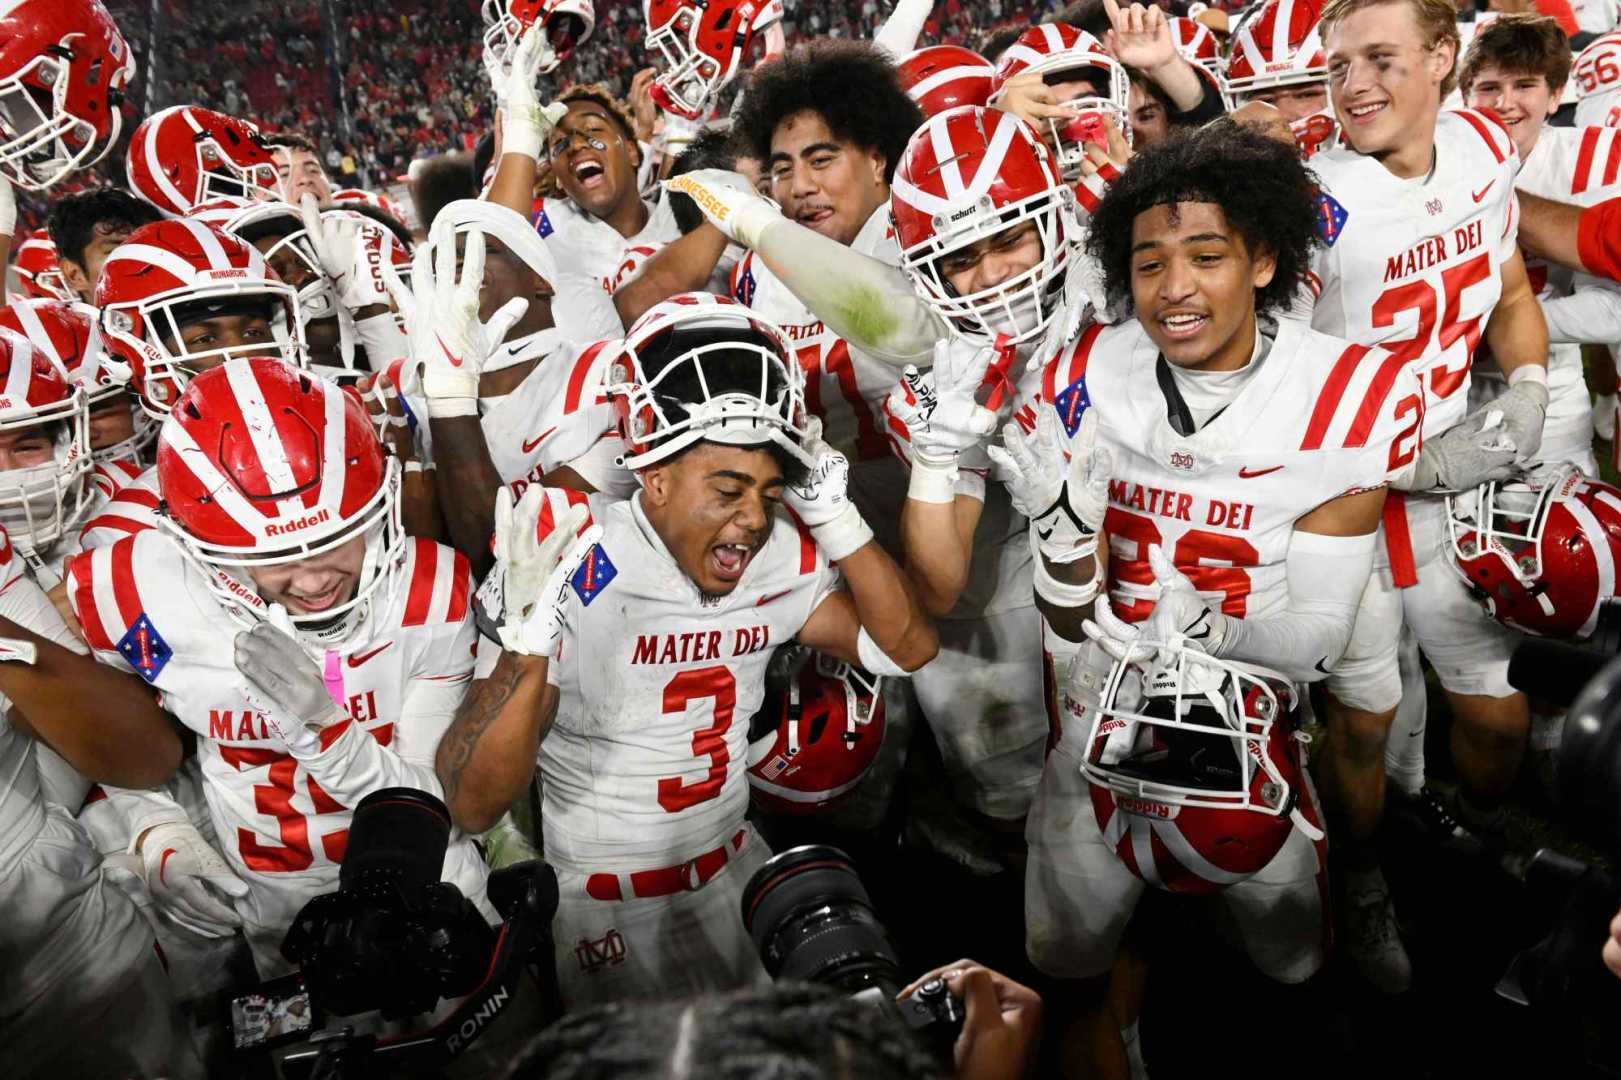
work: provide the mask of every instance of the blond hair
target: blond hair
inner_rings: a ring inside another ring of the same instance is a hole
[[[1402,4],[1410,9],[1423,37],[1423,47],[1433,49],[1443,43],[1451,44],[1454,60],[1453,70],[1447,74],[1440,88],[1440,94],[1443,99],[1455,88],[1457,80],[1457,63],[1461,53],[1461,42],[1456,25],[1457,9],[1452,0],[1326,0],[1323,6],[1319,24],[1321,37],[1326,40],[1334,24],[1363,9],[1389,4]]]

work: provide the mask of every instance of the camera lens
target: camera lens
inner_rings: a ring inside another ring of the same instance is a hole
[[[437,797],[418,789],[397,787],[378,790],[365,797],[354,812],[340,872],[340,889],[376,895],[381,892],[394,895],[424,891],[440,881],[452,823],[446,807]]]
[[[773,978],[800,980],[827,985],[852,994],[876,985],[892,998],[902,984],[895,950],[873,911],[871,901],[847,855],[833,847],[806,844],[775,855],[752,876],[743,893],[741,913],[766,969]]]

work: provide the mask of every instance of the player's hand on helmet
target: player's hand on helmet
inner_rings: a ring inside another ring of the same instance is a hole
[[[1103,125],[1108,145],[1107,150],[1090,143],[1086,145],[1083,159],[1080,164],[1081,178],[1074,188],[1080,208],[1087,217],[1094,213],[1111,184],[1118,180],[1133,155],[1133,150],[1119,127],[1111,117],[1104,116]]]
[[[139,850],[143,876],[155,904],[167,917],[203,938],[229,937],[243,923],[232,902],[247,897],[248,888],[189,822],[172,822],[153,826],[140,837]]]
[[[653,140],[659,110],[651,92],[653,83],[659,73],[656,67],[648,66],[638,71],[633,77],[630,88],[629,99],[637,140],[649,143]]]
[[[503,114],[503,130],[502,153],[520,153],[538,160],[549,135],[567,111],[567,105],[560,102],[544,105],[540,102],[536,84],[538,76],[555,68],[559,62],[548,40],[542,21],[537,19],[523,34],[514,52],[510,67],[497,83],[499,103]]]
[[[333,700],[322,671],[299,642],[287,611],[279,605],[272,605],[267,619],[235,637],[233,661],[246,684],[250,697],[263,713],[267,724],[295,758],[303,759],[321,754],[320,730],[347,717]]]
[[[505,651],[532,656],[554,656],[561,633],[561,615],[570,577],[601,536],[601,527],[593,523],[586,505],[567,505],[539,484],[531,484],[515,506],[510,489],[503,484],[496,496],[493,548],[496,562],[477,594],[482,616],[497,628],[497,635]]]
[[[1158,587],[1153,610],[1147,618],[1136,624],[1129,624],[1116,615],[1107,601],[1094,606],[1094,618],[1083,622],[1083,630],[1117,661],[1138,663],[1152,659],[1159,646],[1179,643],[1217,655],[1225,632],[1225,617],[1210,608],[1186,576],[1163,551],[1159,544],[1149,546],[1148,559]]]
[[[844,455],[826,444],[821,438],[820,420],[811,419],[801,453],[807,464],[806,474],[799,483],[788,486],[784,493],[784,502],[808,528],[828,559],[836,562],[857,550],[872,539],[872,533],[848,495],[849,463]]]
[[[484,363],[527,310],[529,301],[519,297],[508,301],[485,322],[480,320],[480,295],[484,276],[485,242],[481,231],[466,232],[459,276],[457,270],[456,231],[446,218],[434,228],[430,242],[419,247],[414,258],[410,290],[388,266],[384,272],[395,300],[407,321],[412,356],[401,372],[401,391],[425,397],[430,418],[476,417],[478,413],[479,379]]]
[[[389,291],[382,274],[381,226],[358,215],[344,210],[321,212],[314,196],[307,192],[301,196],[300,212],[308,238],[327,277],[331,281],[339,302],[352,315],[364,317],[386,310],[389,304]]]
[[[991,107],[1012,114],[1040,131],[1046,130],[1043,120],[1067,121],[1073,113],[1057,101],[1054,91],[1046,84],[1044,72],[1026,70],[1008,79],[999,92],[989,102]]]
[[[750,182],[739,173],[720,169],[697,169],[662,182],[666,190],[680,192],[690,197],[709,222],[730,240],[747,248],[754,248],[766,228],[783,218],[779,206],[773,201],[758,194]]]
[[[1015,508],[1029,518],[1036,532],[1040,554],[1055,563],[1067,563],[1094,553],[1107,508],[1107,484],[1114,465],[1108,448],[1098,445],[1097,416],[1090,408],[1083,414],[1066,462],[1057,413],[1052,407],[1041,408],[1034,431],[1027,435],[1015,423],[1003,427],[1003,447],[991,446],[988,451],[1010,493]]]
[[[1531,464],[1541,446],[1546,413],[1550,397],[1545,375],[1535,378],[1521,378],[1516,370],[1506,391],[1493,402],[1502,413],[1502,424],[1508,439],[1513,445],[1516,453],[1515,463],[1522,468]]]
[[[965,1019],[954,1047],[954,1076],[960,1080],[994,1080],[1027,1075],[1035,1061],[1042,1025],[1042,1000],[1036,992],[991,969],[968,959],[931,970],[899,993],[898,1000],[905,1001],[929,980],[942,979],[964,1007]]]

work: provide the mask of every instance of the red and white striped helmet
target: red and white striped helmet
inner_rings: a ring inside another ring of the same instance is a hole
[[[192,220],[172,219],[141,226],[108,256],[95,291],[105,345],[112,358],[129,367],[129,378],[143,409],[160,419],[166,416],[192,374],[233,357],[271,354],[299,367],[307,363],[297,294],[275,274],[256,249],[244,241]],[[181,327],[209,311],[242,309],[264,310],[274,339],[270,342],[189,350],[184,347]]]
[[[338,300],[310,241],[300,211],[285,202],[252,200],[234,197],[220,197],[201,204],[184,216],[246,241],[258,250],[279,279],[294,288],[298,296],[301,315],[305,322],[338,316]]]
[[[128,183],[137,195],[171,217],[184,215],[200,204],[221,196],[275,198],[278,191],[274,159],[254,124],[198,106],[175,106],[151,115],[131,135],[126,164]]]
[[[1042,74],[1047,82],[1065,81],[1057,77],[1062,73],[1091,83],[1094,93],[1062,103],[1076,118],[1067,122],[1049,119],[1042,122],[1041,134],[1055,154],[1059,173],[1073,183],[1080,175],[1080,166],[1085,154],[1085,137],[1093,119],[1100,116],[1111,119],[1129,141],[1132,133],[1129,121],[1130,83],[1125,67],[1115,60],[1092,35],[1063,23],[1045,23],[1029,28],[998,60],[990,101],[997,102],[1009,80],[1027,71]]]
[[[14,268],[22,285],[24,296],[33,299],[48,299],[72,301],[78,298],[67,285],[62,275],[56,248],[44,229],[37,229],[28,235],[15,250]]]
[[[121,461],[139,462],[157,434],[157,422],[139,409],[126,384],[112,378],[102,361],[104,356],[97,309],[86,304],[51,300],[34,300],[14,304],[0,311],[0,327],[25,336],[36,350],[67,373],[86,392],[90,411],[109,405],[120,405],[131,412],[133,434],[110,446],[91,449],[91,457],[98,463]]]
[[[784,0],[643,0],[647,35],[644,46],[646,53],[659,55],[662,69],[649,90],[655,102],[664,110],[689,119],[703,118],[712,106],[716,95],[740,73],[755,35],[782,21]]]
[[[1208,26],[1194,19],[1178,16],[1168,16],[1167,21],[1171,30],[1177,51],[1184,59],[1208,72],[1219,86],[1223,73],[1223,60],[1220,42]]]
[[[1153,661],[1115,663],[1094,706],[1072,683],[1065,696],[1065,708],[1090,720],[1082,764],[1104,839],[1130,871],[1150,884],[1175,893],[1209,893],[1250,878],[1271,862],[1296,826],[1316,843],[1324,838],[1297,734],[1295,690],[1285,676],[1265,668],[1218,659],[1178,641],[1158,643]]]
[[[485,27],[483,34],[485,64],[487,68],[509,69],[513,55],[523,34],[537,21],[541,21],[557,62],[541,70],[549,71],[570,58],[576,49],[590,37],[595,25],[594,3],[590,0],[483,0],[481,11]]]
[[[325,553],[363,536],[367,550],[353,597],[313,615],[292,614],[293,625],[329,649],[356,640],[368,620],[374,594],[390,595],[404,559],[406,539],[399,518],[400,465],[385,452],[361,400],[333,383],[270,357],[235,358],[194,378],[161,430],[157,453],[158,486],[168,511],[161,524],[204,572],[214,593],[228,609],[252,619],[264,619],[268,609],[254,587],[247,568],[290,564]]]
[[[1564,465],[1522,480],[1486,484],[1472,492],[1448,498],[1448,525],[1455,566],[1489,615],[1517,630],[1554,637],[1581,638],[1593,632],[1602,603],[1618,593],[1617,567],[1621,564],[1621,490],[1583,475],[1575,466]]]
[[[1320,0],[1268,0],[1257,14],[1245,19],[1233,34],[1223,82],[1226,91],[1237,101],[1256,91],[1301,84],[1327,82],[1327,64],[1319,34]]]
[[[948,109],[964,105],[986,106],[990,96],[996,69],[980,55],[968,49],[953,45],[936,45],[915,50],[897,63],[897,73],[902,87],[928,118]]]
[[[35,348],[27,338],[0,327],[0,360],[4,365],[4,382],[0,386],[0,437],[4,437],[15,457],[38,456],[40,464],[0,470],[0,523],[23,554],[46,553],[62,536],[77,529],[89,512],[95,494],[91,481],[92,462],[88,429],[88,397],[46,353]]]
[[[892,179],[891,210],[903,266],[918,293],[959,333],[993,338],[1005,334],[1011,344],[1037,339],[1062,309],[1063,287],[1080,233],[1073,194],[1056,169],[1052,154],[1026,123],[1000,110],[965,106],[932,117],[913,134]],[[1034,222],[1041,244],[1041,258],[1033,267],[993,287],[960,296],[940,267],[943,257],[1027,222]]]
[[[368,191],[356,188],[345,188],[332,191],[331,200],[334,205],[346,203],[362,203],[388,214],[403,225],[408,224],[401,209],[390,196],[385,193]]]
[[[136,69],[128,44],[99,0],[0,0],[0,175],[24,190],[42,191],[101,159],[118,139],[121,130],[124,90]]]
[[[777,444],[798,455],[807,435],[802,372],[792,345],[780,328],[730,298],[708,293],[681,293],[654,306],[632,324],[609,367],[608,388],[628,451],[622,464],[633,471],[664,461],[699,440],[749,447]]]
[[[747,773],[753,802],[768,811],[791,815],[811,815],[837,803],[855,789],[877,758],[885,733],[885,712],[880,678],[818,651],[791,644],[779,650],[770,663],[765,704],[751,721]]]

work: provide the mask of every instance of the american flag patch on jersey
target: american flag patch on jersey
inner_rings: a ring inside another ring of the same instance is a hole
[[[1329,246],[1334,246],[1348,218],[1348,212],[1330,194],[1320,191],[1317,197],[1318,221],[1318,230],[1323,241]]]
[[[543,239],[552,235],[555,230],[543,208],[535,218],[534,224],[539,236]]]
[[[584,605],[588,606],[595,598],[617,575],[617,570],[600,544],[594,544],[586,554],[570,579],[572,586]]]
[[[172,651],[144,611],[129,628],[117,644],[117,649],[135,671],[150,683],[156,679],[172,656]]]
[[[734,300],[751,308],[757,287],[750,260],[745,260],[733,284],[732,293]]]
[[[1071,437],[1075,436],[1086,411],[1091,405],[1085,383],[1085,377],[1081,376],[1056,396],[1054,406],[1066,432]]]

